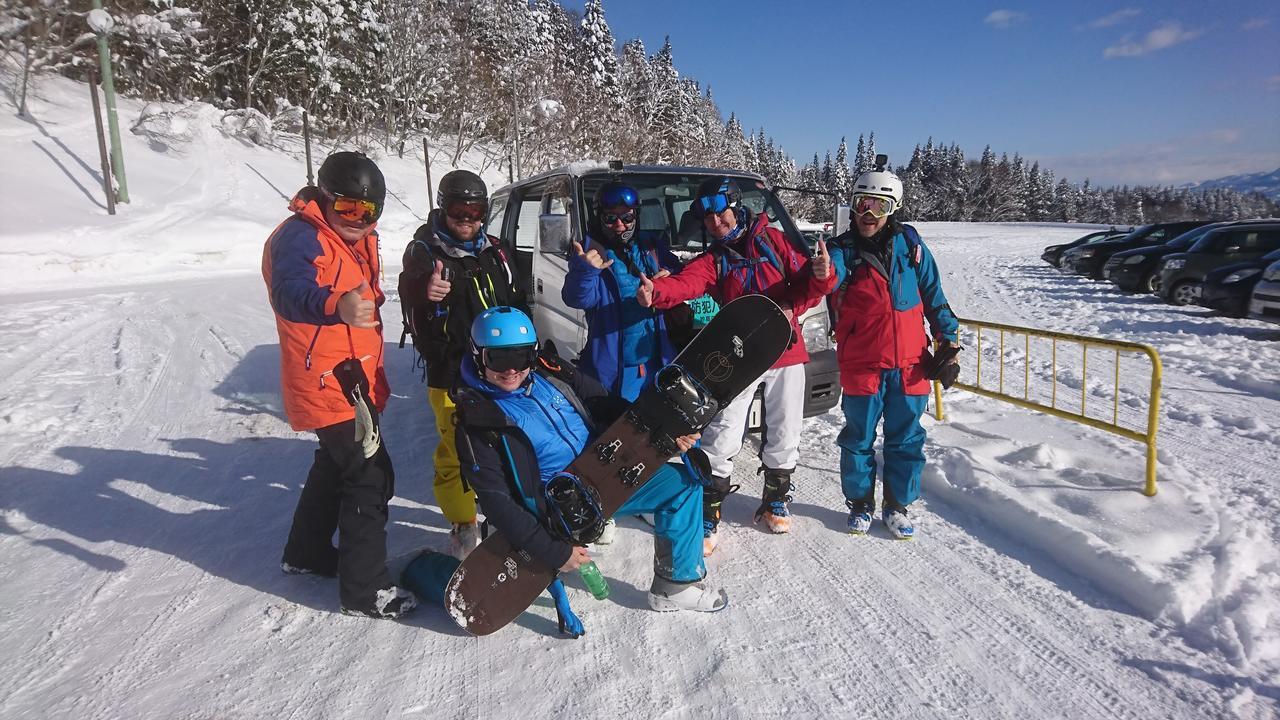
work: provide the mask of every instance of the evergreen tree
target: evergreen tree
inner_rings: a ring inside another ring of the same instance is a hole
[[[832,178],[831,191],[835,193],[840,202],[847,202],[851,196],[852,181],[848,161],[848,152],[846,139],[842,136],[837,152],[835,162],[832,168]]]

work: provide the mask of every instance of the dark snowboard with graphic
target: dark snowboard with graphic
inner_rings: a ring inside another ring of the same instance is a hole
[[[761,295],[746,295],[726,304],[674,359],[618,420],[592,441],[565,470],[589,485],[604,517],[611,517],[660,467],[678,453],[674,438],[702,431],[723,407],[754,383],[781,356],[791,341],[791,323],[775,302]],[[475,635],[487,635],[507,625],[529,606],[557,575],[557,569],[547,567],[523,550],[515,547],[499,533],[493,532],[458,566],[445,591],[445,607],[458,625]]]

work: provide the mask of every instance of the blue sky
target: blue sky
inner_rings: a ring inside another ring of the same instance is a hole
[[[678,69],[710,87],[722,113],[736,112],[747,129],[762,126],[801,164],[835,146],[844,134],[853,146],[859,134],[875,131],[879,150],[904,163],[916,142],[957,143],[974,159],[988,143],[998,152],[1021,153],[1077,183],[1088,177],[1096,184],[1175,184],[1280,167],[1280,4],[1276,0],[1046,3],[741,1],[604,0],[605,15],[619,43],[639,36],[652,55],[670,35]],[[581,0],[563,0],[565,6],[581,11]]]

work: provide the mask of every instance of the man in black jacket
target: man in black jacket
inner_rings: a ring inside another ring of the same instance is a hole
[[[488,210],[487,188],[482,180],[470,171],[456,170],[441,178],[436,208],[405,250],[399,288],[406,328],[425,365],[428,400],[434,414],[439,440],[434,455],[434,493],[445,519],[451,523],[451,552],[461,560],[480,542],[474,494],[463,486],[454,447],[454,405],[447,392],[455,384],[461,360],[468,353],[470,325],[476,316],[490,307],[520,304],[514,259],[498,239],[483,232]]]
[[[536,333],[529,318],[516,308],[502,307],[486,311],[477,318],[471,331],[472,355],[464,360],[455,397],[460,428],[457,438],[463,476],[474,489],[489,524],[497,528],[507,539],[550,567],[570,572],[590,560],[586,547],[577,546],[549,529],[545,484],[573,461],[586,445],[598,420],[603,429],[626,405],[606,395],[598,383],[557,358],[543,363],[536,352]],[[702,483],[682,465],[666,464],[619,509],[620,514],[655,513],[655,576],[648,595],[649,605],[657,611],[691,610],[714,612],[728,605],[725,592],[707,587],[702,554]],[[681,453],[692,447],[697,435],[677,439]]]

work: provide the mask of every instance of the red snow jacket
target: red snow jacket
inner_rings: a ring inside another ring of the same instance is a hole
[[[882,369],[901,369],[904,394],[925,396],[931,388],[920,362],[929,342],[925,327],[926,317],[938,340],[955,340],[958,323],[943,294],[936,264],[931,253],[917,238],[914,249],[904,235],[910,228],[893,234],[888,268],[877,268],[858,251],[856,237],[843,236],[832,241],[832,262],[842,281],[833,298],[838,309],[835,337],[843,395],[875,395],[880,388]]]
[[[654,280],[653,305],[660,309],[670,308],[681,302],[708,294],[722,305],[746,294],[762,294],[793,310],[791,322],[796,342],[786,350],[773,367],[778,368],[807,362],[809,357],[796,319],[817,303],[836,286],[836,274],[834,269],[825,281],[813,276],[809,259],[793,247],[782,232],[769,226],[766,214],[755,217],[748,213],[744,223],[749,229],[725,248],[713,248],[693,259],[676,274]]]
[[[370,382],[370,398],[380,412],[390,392],[383,365],[383,344],[380,312],[376,313],[377,328],[353,328],[342,322],[337,311],[339,297],[367,282],[369,290],[363,295],[380,307],[386,300],[379,283],[380,272],[376,230],[354,245],[348,245],[326,224],[313,188],[303,188],[289,205],[295,214],[280,224],[265,243],[261,268],[276,319],[281,351],[281,377],[284,408],[292,429],[300,431],[312,430],[352,419],[355,413],[330,373],[337,364],[350,357],[358,357]]]

